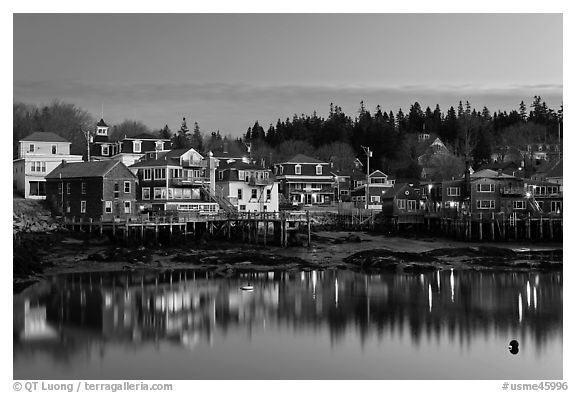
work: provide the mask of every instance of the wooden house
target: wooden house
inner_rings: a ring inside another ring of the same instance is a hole
[[[418,224],[424,222],[425,202],[422,196],[422,191],[419,184],[409,183],[397,183],[382,196],[382,209],[383,217],[388,221],[400,224]]]
[[[109,160],[103,161],[69,163],[63,162],[46,176],[46,183],[47,200],[54,211],[68,218],[74,218],[80,220],[87,220],[91,218],[96,221],[108,221],[131,218],[137,214],[136,206],[137,178],[125,165],[118,161]]]

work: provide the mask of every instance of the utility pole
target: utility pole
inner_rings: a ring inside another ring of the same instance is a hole
[[[372,156],[372,152],[370,149],[370,147],[362,146],[367,158],[367,168],[366,179],[365,206],[367,211],[368,209],[369,192],[370,180],[370,157]]]
[[[90,162],[90,146],[92,135],[90,129],[86,129],[81,128],[81,130],[86,140],[87,146],[87,162]]]

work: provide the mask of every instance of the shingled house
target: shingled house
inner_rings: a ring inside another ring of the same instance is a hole
[[[115,219],[126,219],[136,215],[136,199],[137,177],[123,164],[119,161],[113,160],[71,163],[63,162],[46,176],[46,188],[47,200],[54,211],[68,218],[87,220],[91,218],[94,220],[111,221]]]

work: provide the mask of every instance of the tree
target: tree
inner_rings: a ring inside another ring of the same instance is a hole
[[[428,163],[429,167],[433,168],[431,180],[436,181],[441,181],[460,178],[464,172],[465,168],[465,164],[463,158],[452,154],[444,154],[433,156]]]
[[[354,161],[356,157],[356,154],[353,148],[347,143],[335,141],[319,148],[316,153],[317,157],[322,160],[333,164],[333,169],[336,170],[346,171],[351,170],[354,166]]]
[[[314,156],[314,150],[313,146],[309,143],[304,141],[298,140],[288,140],[281,143],[278,147],[278,158],[281,160],[289,159],[298,154],[303,154],[309,156]]]
[[[478,133],[476,144],[473,151],[474,161],[477,167],[490,162],[492,154],[492,144],[491,137],[489,133],[490,132],[482,131]]]
[[[527,109],[525,104],[522,100],[519,106],[519,112],[522,119],[522,121],[526,121],[527,117]]]
[[[172,133],[167,124],[159,131],[158,136],[163,139],[171,139],[172,135]]]
[[[204,152],[204,147],[202,134],[201,134],[199,126],[197,122],[194,123],[194,128],[193,133],[190,139],[190,143],[192,148],[199,152]]]
[[[117,125],[112,125],[110,135],[110,140],[114,141],[118,141],[123,139],[126,137],[133,137],[137,135],[150,132],[150,130],[145,124],[140,121],[134,120],[124,120],[123,122]]]
[[[185,118],[184,117],[181,126],[178,132],[172,136],[172,144],[174,149],[186,149],[192,146],[191,145],[189,130]]]

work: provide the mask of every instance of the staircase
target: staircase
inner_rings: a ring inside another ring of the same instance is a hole
[[[531,211],[536,214],[540,215],[543,213],[542,210],[537,202],[533,196],[531,196],[527,198],[528,206],[530,210]]]
[[[219,196],[214,193],[206,186],[202,186],[201,188],[212,202],[218,203],[220,208],[226,212],[229,213],[237,213],[237,209],[230,201],[225,198]]]

